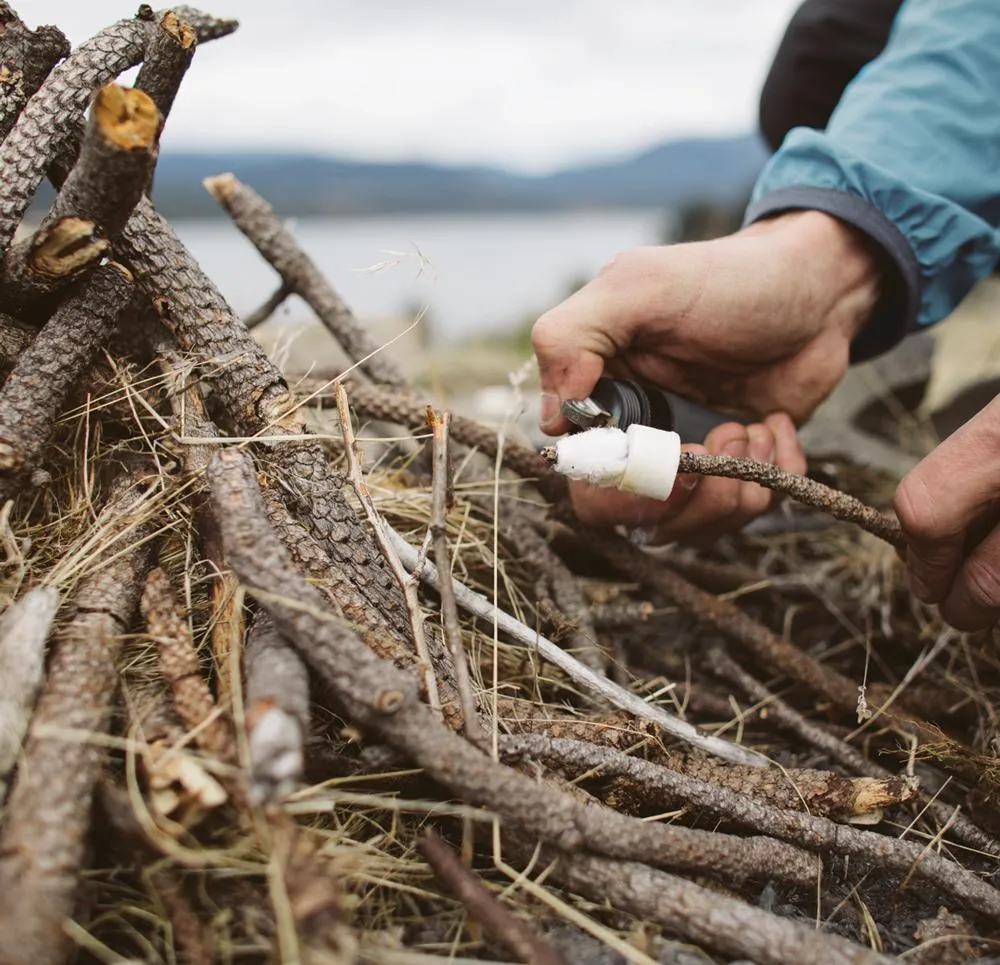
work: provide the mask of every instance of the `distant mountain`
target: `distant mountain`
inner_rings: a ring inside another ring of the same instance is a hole
[[[201,185],[205,177],[231,170],[265,196],[283,216],[357,215],[412,212],[449,212],[562,209],[589,207],[647,207],[676,208],[687,202],[707,201],[730,205],[744,197],[767,156],[762,142],[754,136],[713,139],[691,139],[666,143],[619,161],[569,168],[544,176],[530,176],[491,167],[455,167],[422,163],[368,163],[309,155],[266,152],[232,153],[190,153],[165,151],[158,164],[154,195],[158,206],[168,217],[207,216],[220,210]]]

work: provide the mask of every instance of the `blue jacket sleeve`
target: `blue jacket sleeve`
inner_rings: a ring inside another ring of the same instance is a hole
[[[856,226],[880,248],[892,269],[886,297],[852,349],[855,361],[889,350],[906,333],[942,320],[981,278],[990,273],[1000,260],[1000,6],[999,0],[908,0],[902,5],[883,53],[863,69],[848,86],[825,131],[798,128],[791,131],[758,178],[744,224],[788,210],[819,209]]]

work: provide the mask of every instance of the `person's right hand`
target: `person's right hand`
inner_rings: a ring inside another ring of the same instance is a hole
[[[700,243],[634,249],[617,257],[588,284],[538,320],[533,330],[533,345],[539,364],[542,392],[542,430],[555,436],[570,429],[560,410],[562,401],[587,397],[604,373],[649,381],[719,410],[755,416],[762,421],[748,427],[733,423],[718,427],[705,441],[707,450],[770,459],[792,471],[803,472],[805,462],[792,425],[804,421],[842,378],[848,364],[850,342],[871,314],[879,295],[879,267],[858,233],[838,220],[818,212],[795,212],[762,222],[726,238]],[[638,524],[655,531],[659,540],[715,537],[719,528],[734,528],[768,507],[769,498],[755,485],[717,479],[699,479],[694,490],[679,484],[671,498],[662,504],[576,483],[572,488],[576,511],[586,522]]]

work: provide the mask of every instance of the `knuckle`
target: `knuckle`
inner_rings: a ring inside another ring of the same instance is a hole
[[[939,522],[936,503],[922,477],[913,473],[904,478],[897,489],[894,501],[894,509],[904,533],[911,539],[921,542],[933,541],[947,536]]]
[[[1000,608],[1000,573],[995,566],[984,560],[977,560],[973,559],[968,562],[964,568],[960,578],[964,584],[967,597],[974,607],[983,610],[994,610]]]

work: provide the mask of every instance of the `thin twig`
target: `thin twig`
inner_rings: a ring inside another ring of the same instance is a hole
[[[460,627],[458,610],[452,585],[452,571],[447,532],[447,515],[451,484],[448,450],[449,413],[438,414],[428,407],[427,418],[432,430],[433,475],[430,526],[435,563],[439,579],[442,623],[447,650],[450,655],[461,702],[465,735],[480,747],[485,736],[479,724],[476,701]]]
[[[269,297],[254,310],[245,316],[243,320],[247,329],[252,330],[262,325],[270,319],[272,315],[276,312],[292,293],[290,289],[282,282]]]
[[[419,667],[429,705],[437,713],[441,714],[441,702],[434,670],[426,640],[423,613],[420,606],[416,582],[411,580],[394,550],[387,533],[387,525],[375,506],[364,479],[346,392],[342,384],[338,383],[335,395],[348,462],[348,477],[365,512],[380,547],[390,568],[405,596],[412,634],[419,661]]]
[[[485,929],[492,939],[518,961],[530,965],[566,965],[565,960],[549,945],[536,936],[521,919],[510,913],[461,861],[441,838],[429,828],[417,840],[417,850],[430,866],[436,876],[463,904],[471,917]]]
[[[866,505],[854,497],[804,476],[794,474],[774,465],[740,457],[699,453],[682,452],[678,472],[685,473],[718,476],[752,482],[830,515],[839,520],[851,523],[895,547],[904,546],[904,537],[897,521]]]
[[[269,204],[251,188],[241,182],[231,173],[205,179],[205,187],[230,215],[236,225],[280,275],[285,286],[309,304],[320,320],[333,335],[352,361],[358,363],[361,370],[376,383],[401,388],[407,385],[406,378],[358,320],[283,224]]]

